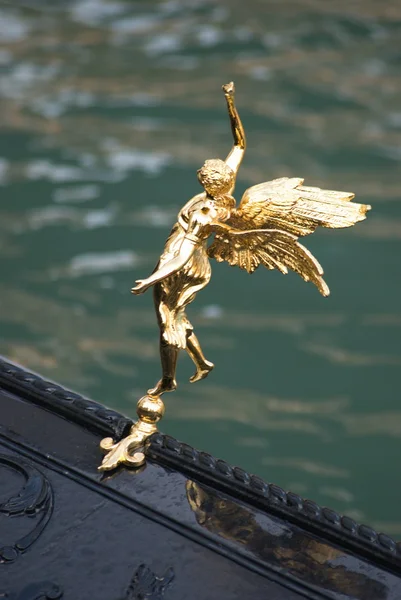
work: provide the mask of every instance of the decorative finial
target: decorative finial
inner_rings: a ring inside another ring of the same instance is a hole
[[[115,444],[111,438],[102,439],[101,448],[107,452],[98,470],[112,470],[120,464],[137,467],[145,463],[144,446],[147,438],[157,430],[157,424],[165,412],[161,396],[176,389],[176,365],[180,350],[186,350],[195,365],[195,374],[189,379],[192,383],[206,378],[215,365],[206,359],[186,313],[186,308],[195,298],[197,293],[208,284],[211,276],[210,258],[223,261],[252,273],[261,265],[271,270],[276,269],[285,274],[290,269],[315,285],[323,296],[329,296],[329,289],[323,278],[323,269],[314,256],[297,239],[310,234],[319,226],[334,228],[349,227],[364,219],[370,206],[351,202],[354,193],[327,190],[303,185],[303,179],[285,177],[253,186],[246,190],[238,207],[233,196],[236,177],[246,149],[245,133],[234,102],[235,89],[234,82],[222,86],[226,101],[234,142],[233,146],[225,161],[218,159],[208,160],[198,172],[198,178],[204,190],[187,202],[180,212],[154,272],[146,279],[137,281],[131,293],[140,294],[153,286],[157,319],[160,329],[160,352],[162,371],[162,378],[138,403],[137,412],[139,418],[126,438]],[[212,235],[215,239],[207,246]]]

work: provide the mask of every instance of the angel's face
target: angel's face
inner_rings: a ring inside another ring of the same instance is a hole
[[[235,176],[231,168],[223,161],[219,159],[213,159],[211,160],[207,160],[202,167],[197,173],[199,181],[209,196],[214,197],[226,194],[230,191],[234,184]]]

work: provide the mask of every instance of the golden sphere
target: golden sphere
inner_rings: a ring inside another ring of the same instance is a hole
[[[153,398],[149,396],[144,396],[138,401],[137,408],[137,413],[139,418],[143,421],[150,424],[155,424],[162,418],[164,414],[165,408],[163,401],[159,398]]]

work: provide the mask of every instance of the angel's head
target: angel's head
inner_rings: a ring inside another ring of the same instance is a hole
[[[224,195],[230,192],[235,182],[235,175],[233,170],[223,161],[219,159],[213,159],[209,160],[206,160],[202,168],[197,171],[198,179],[200,183],[208,194],[213,197],[216,197]]]

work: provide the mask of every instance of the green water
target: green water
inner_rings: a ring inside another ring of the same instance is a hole
[[[128,292],[136,279],[149,275],[180,206],[200,190],[195,175],[205,158],[225,157],[232,144],[220,85],[234,78],[237,88],[237,100],[247,134],[248,149],[236,191],[238,200],[247,186],[281,176],[304,176],[307,184],[355,191],[359,200],[374,206],[368,220],[351,230],[319,232],[304,241],[323,265],[333,295],[326,300],[294,274],[288,276],[260,270],[251,277],[225,264],[213,264],[213,280],[188,311],[208,357],[217,367],[208,379],[192,386],[187,382],[193,368],[186,356],[180,357],[178,392],[168,396],[163,431],[325,505],[332,507],[401,538],[401,395],[400,163],[401,159],[401,7],[399,2],[291,1],[199,1],[137,2],[86,0],[70,3],[44,1],[1,4],[0,219],[0,354],[133,417],[137,400],[159,377],[157,331],[150,293],[135,298]]]

